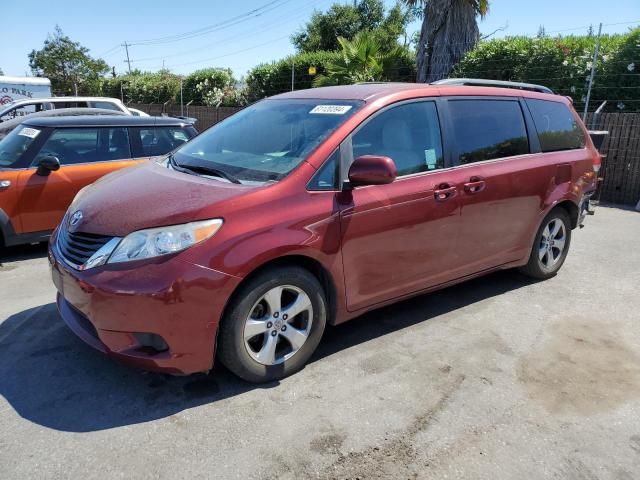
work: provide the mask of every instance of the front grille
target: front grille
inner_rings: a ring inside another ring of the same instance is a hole
[[[75,266],[81,266],[95,253],[114,237],[78,232],[72,233],[67,231],[66,228],[60,228],[58,235],[57,243],[61,254],[67,262]]]

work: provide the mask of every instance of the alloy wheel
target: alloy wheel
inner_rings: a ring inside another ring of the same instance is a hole
[[[538,251],[538,258],[543,268],[549,270],[553,268],[562,257],[564,251],[566,240],[566,231],[564,222],[558,218],[552,218],[542,232]]]
[[[281,363],[295,355],[305,343],[310,333],[313,317],[313,308],[309,296],[300,288],[290,285],[284,285],[275,287],[266,292],[253,306],[245,322],[243,335],[245,347],[250,356],[259,363],[267,366]]]

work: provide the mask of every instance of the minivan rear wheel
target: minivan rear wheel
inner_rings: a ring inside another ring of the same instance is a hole
[[[555,208],[544,219],[536,235],[528,263],[519,270],[526,275],[538,279],[546,279],[555,275],[563,265],[569,250],[571,238],[571,225],[569,216],[565,210],[561,208]]]
[[[218,341],[218,358],[228,369],[245,380],[256,383],[267,382],[288,376],[302,369],[320,342],[326,323],[327,305],[323,289],[316,277],[306,270],[298,267],[281,267],[266,270],[248,281],[234,296],[221,323]]]

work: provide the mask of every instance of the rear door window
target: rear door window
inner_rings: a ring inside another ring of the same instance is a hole
[[[527,105],[532,115],[537,132],[542,152],[550,152],[583,148],[585,144],[585,136],[575,117],[568,107],[562,103],[544,100],[534,99],[525,99]]]
[[[515,100],[481,99],[451,99],[448,104],[453,127],[454,139],[454,150],[460,164],[465,164],[530,153],[525,122],[519,102]]]

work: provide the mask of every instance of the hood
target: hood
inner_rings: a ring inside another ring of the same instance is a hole
[[[81,210],[83,215],[83,221],[74,229],[81,232],[113,236],[124,236],[134,231],[147,228],[177,224],[223,216],[222,212],[211,214],[210,206],[228,201],[262,187],[257,187],[233,184],[171,170],[155,162],[144,162],[140,165],[124,169],[103,177],[79,193],[69,209],[71,213]]]

